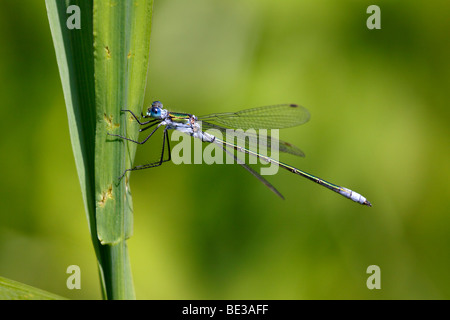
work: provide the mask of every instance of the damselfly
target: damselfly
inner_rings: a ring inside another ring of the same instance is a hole
[[[243,167],[262,182],[277,195],[283,198],[279,191],[257,172],[246,164],[226,148],[228,147],[259,158],[310,180],[338,193],[347,198],[364,205],[372,206],[370,202],[363,196],[347,188],[336,185],[296,168],[237,144],[221,139],[206,131],[212,128],[224,133],[230,129],[281,129],[300,125],[307,122],[310,116],[308,111],[303,107],[293,104],[280,104],[244,110],[236,112],[212,114],[200,117],[185,113],[177,113],[164,109],[162,103],[158,101],[154,101],[144,114],[140,113],[142,118],[150,118],[150,120],[141,122],[139,118],[130,110],[121,110],[130,113],[141,126],[140,132],[156,127],[142,142],[137,141],[115,134],[109,134],[143,145],[160,127],[164,126],[162,152],[159,161],[152,163],[138,166],[128,169],[124,172],[145,169],[159,166],[163,163],[171,160],[171,151],[169,141],[168,130],[176,130],[187,134],[204,142],[214,143],[222,147],[225,152],[231,156]],[[301,150],[286,142],[279,140],[279,151],[296,155],[303,156]],[[166,143],[168,153],[167,160],[163,157]],[[271,138],[263,142],[269,147]]]

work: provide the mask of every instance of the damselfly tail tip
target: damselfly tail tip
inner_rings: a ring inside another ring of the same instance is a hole
[[[336,189],[336,192],[340,193],[341,195],[363,205],[368,205],[366,206],[372,207],[372,204],[363,196],[356,192],[344,187],[340,187],[339,189]]]
[[[296,104],[290,104],[290,107],[298,107],[298,105]]]
[[[372,205],[367,199],[361,204],[369,206],[370,207],[372,207]]]

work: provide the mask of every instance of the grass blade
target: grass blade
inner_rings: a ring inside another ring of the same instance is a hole
[[[134,144],[111,138],[107,133],[117,133],[137,139],[139,126],[130,120],[126,114],[122,114],[119,110],[126,108],[139,114],[143,104],[148,61],[153,0],[133,0],[115,1],[97,0],[93,2],[88,0],[69,1],[45,0],[67,109],[71,139],[92,240],[97,256],[104,297],[111,299],[127,299],[134,298],[131,270],[126,241],[132,234],[132,199],[128,182],[129,174],[119,181],[118,177],[132,164],[136,148]],[[81,14],[81,29],[69,29],[65,23],[70,16],[67,10],[70,5],[79,6]]]
[[[64,300],[67,299],[49,292],[40,289],[11,280],[1,277],[0,278],[0,300]]]

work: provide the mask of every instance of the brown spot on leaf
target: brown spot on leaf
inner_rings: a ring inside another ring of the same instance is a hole
[[[108,130],[112,130],[119,127],[121,125],[118,123],[114,123],[113,121],[113,117],[112,115],[108,116],[105,112],[104,115],[104,119],[107,124],[107,126]]]
[[[108,46],[105,47],[106,54],[106,58],[109,59],[111,58],[111,52]]]

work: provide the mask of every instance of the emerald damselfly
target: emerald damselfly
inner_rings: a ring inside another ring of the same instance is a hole
[[[125,112],[129,112],[142,127],[139,132],[155,127],[149,135],[141,142],[116,134],[110,134],[138,144],[144,144],[160,127],[164,127],[162,153],[159,161],[134,167],[126,170],[120,178],[128,171],[140,170],[159,166],[163,163],[171,160],[171,154],[168,130],[176,130],[187,134],[204,142],[217,144],[239,164],[257,178],[277,195],[284,199],[280,192],[262,176],[229,151],[227,147],[259,158],[266,162],[274,164],[288,171],[301,176],[340,194],[345,197],[363,205],[372,206],[370,202],[362,195],[347,188],[336,185],[299,169],[235,143],[224,140],[206,131],[212,128],[224,133],[231,129],[281,129],[300,125],[309,121],[310,115],[307,109],[296,104],[283,104],[273,105],[233,112],[211,114],[199,117],[192,114],[173,112],[163,108],[161,101],[154,101],[145,114],[141,113],[141,117],[145,119],[150,118],[150,120],[142,121],[130,110],[121,110]],[[301,150],[289,143],[277,139],[279,151],[299,156],[305,156]],[[269,147],[273,141],[273,137],[262,141]],[[168,158],[164,160],[165,148],[167,143]]]

